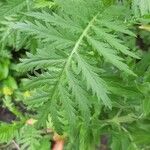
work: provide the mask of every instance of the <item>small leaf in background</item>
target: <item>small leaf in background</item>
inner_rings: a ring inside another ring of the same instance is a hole
[[[11,76],[8,76],[7,79],[6,78],[3,82],[3,86],[4,85],[14,90],[16,90],[18,87],[16,80]]]
[[[8,65],[3,63],[0,63],[0,80],[2,80],[6,78],[7,78],[9,71]]]
[[[13,90],[8,87],[4,87],[3,89],[3,93],[5,96],[9,96],[13,94]]]
[[[31,95],[32,94],[28,91],[25,91],[23,94],[24,99],[25,98],[29,98]]]

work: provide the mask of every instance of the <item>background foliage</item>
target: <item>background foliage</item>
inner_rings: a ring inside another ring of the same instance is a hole
[[[50,150],[55,133],[65,141],[65,145],[64,149],[74,149],[89,150],[98,148],[105,149],[111,148],[113,150],[137,150],[141,149],[146,150],[150,149],[150,122],[149,118],[150,114],[150,59],[149,49],[150,13],[150,1],[148,0],[92,0],[57,0],[53,1],[43,0],[7,0],[0,3],[0,73],[1,107],[0,116],[0,139],[1,147],[12,149],[12,145],[21,149],[38,150],[36,149]]]

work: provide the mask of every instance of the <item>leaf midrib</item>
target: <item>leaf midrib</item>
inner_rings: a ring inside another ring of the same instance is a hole
[[[73,48],[73,49],[65,63],[63,68],[60,74],[60,76],[54,88],[53,93],[51,97],[51,100],[53,100],[56,92],[57,92],[57,88],[58,88],[63,78],[63,76],[65,72],[68,68],[69,67],[74,54],[76,53],[80,46],[80,45],[84,38],[87,34],[89,30],[94,23],[96,19],[99,14],[98,12],[90,21],[86,27],[83,31],[81,35],[80,35]],[[51,102],[52,101],[47,101],[49,102],[45,103],[45,107],[46,105],[47,107],[45,110],[49,109]]]

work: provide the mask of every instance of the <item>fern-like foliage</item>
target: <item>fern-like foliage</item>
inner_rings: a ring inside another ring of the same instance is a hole
[[[32,71],[34,70],[36,77],[30,77],[30,80],[26,82],[26,89],[33,89],[34,88],[38,91],[42,91],[42,96],[37,93],[35,97],[31,98],[31,102],[36,106],[38,106],[37,115],[39,126],[45,126],[49,115],[50,114],[55,130],[60,133],[65,132],[75,138],[78,130],[81,129],[81,135],[84,135],[79,143],[86,143],[87,137],[88,137],[85,131],[89,130],[98,114],[102,106],[108,107],[111,110],[113,101],[112,103],[111,95],[115,94],[103,76],[107,69],[104,64],[108,64],[120,75],[123,71],[126,75],[137,76],[128,65],[125,58],[130,57],[137,59],[140,59],[136,54],[129,50],[119,35],[122,34],[128,36],[135,36],[127,27],[125,23],[125,17],[117,10],[124,11],[120,5],[110,7],[110,8],[105,7],[105,3],[103,1],[95,0],[90,1],[88,0],[55,0],[58,7],[56,13],[48,13],[47,11],[26,13],[31,18],[23,22],[17,22],[13,28],[26,33],[31,36],[41,41],[41,46],[37,49],[37,53],[34,55],[27,52],[27,58],[21,59],[22,63],[19,65],[19,69],[23,71]],[[93,134],[90,130],[88,134]],[[87,149],[84,145],[82,149]],[[65,129],[63,124],[67,125]],[[35,73],[39,71],[42,73]]]
[[[12,140],[17,136],[18,136],[20,130],[22,126],[22,123],[7,124],[2,123],[0,126],[0,142],[2,143],[6,143],[4,142],[8,143]]]
[[[18,144],[21,145],[20,148],[22,150],[27,150],[25,149],[32,150],[37,150],[37,149],[40,145],[40,140],[41,138],[40,131],[36,130],[35,128],[31,126],[25,125],[26,126],[22,127],[19,134],[20,134],[18,139],[17,140]]]
[[[24,13],[30,11],[32,8],[33,10],[33,4],[34,4],[32,0],[31,1],[17,0],[11,0],[13,1],[7,0],[9,1],[4,1],[2,4],[0,12],[0,51],[1,51],[0,53],[7,53],[4,51],[7,51],[7,46],[9,46],[13,48],[17,51],[21,49],[22,47],[26,47],[26,48],[30,47],[31,52],[34,48],[33,44],[29,43],[28,38],[28,36],[19,32],[14,33],[11,27],[11,24],[16,21],[24,20],[25,16]],[[4,54],[4,57],[9,57],[10,55],[7,54],[6,56]],[[35,44],[34,40],[33,43]]]
[[[150,1],[148,0],[133,0],[133,6],[132,4],[134,12],[136,16],[143,15],[141,16],[145,15],[148,15],[150,12]]]
[[[10,1],[7,1],[7,4],[1,6],[0,17],[2,19],[7,16],[13,15],[19,12],[20,14],[20,10],[21,10],[25,7],[27,6],[27,1],[19,0],[14,0]]]

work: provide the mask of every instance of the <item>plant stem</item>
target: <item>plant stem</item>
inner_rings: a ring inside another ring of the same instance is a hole
[[[12,142],[15,146],[17,150],[20,150],[20,148],[18,144],[13,140],[12,141]]]

